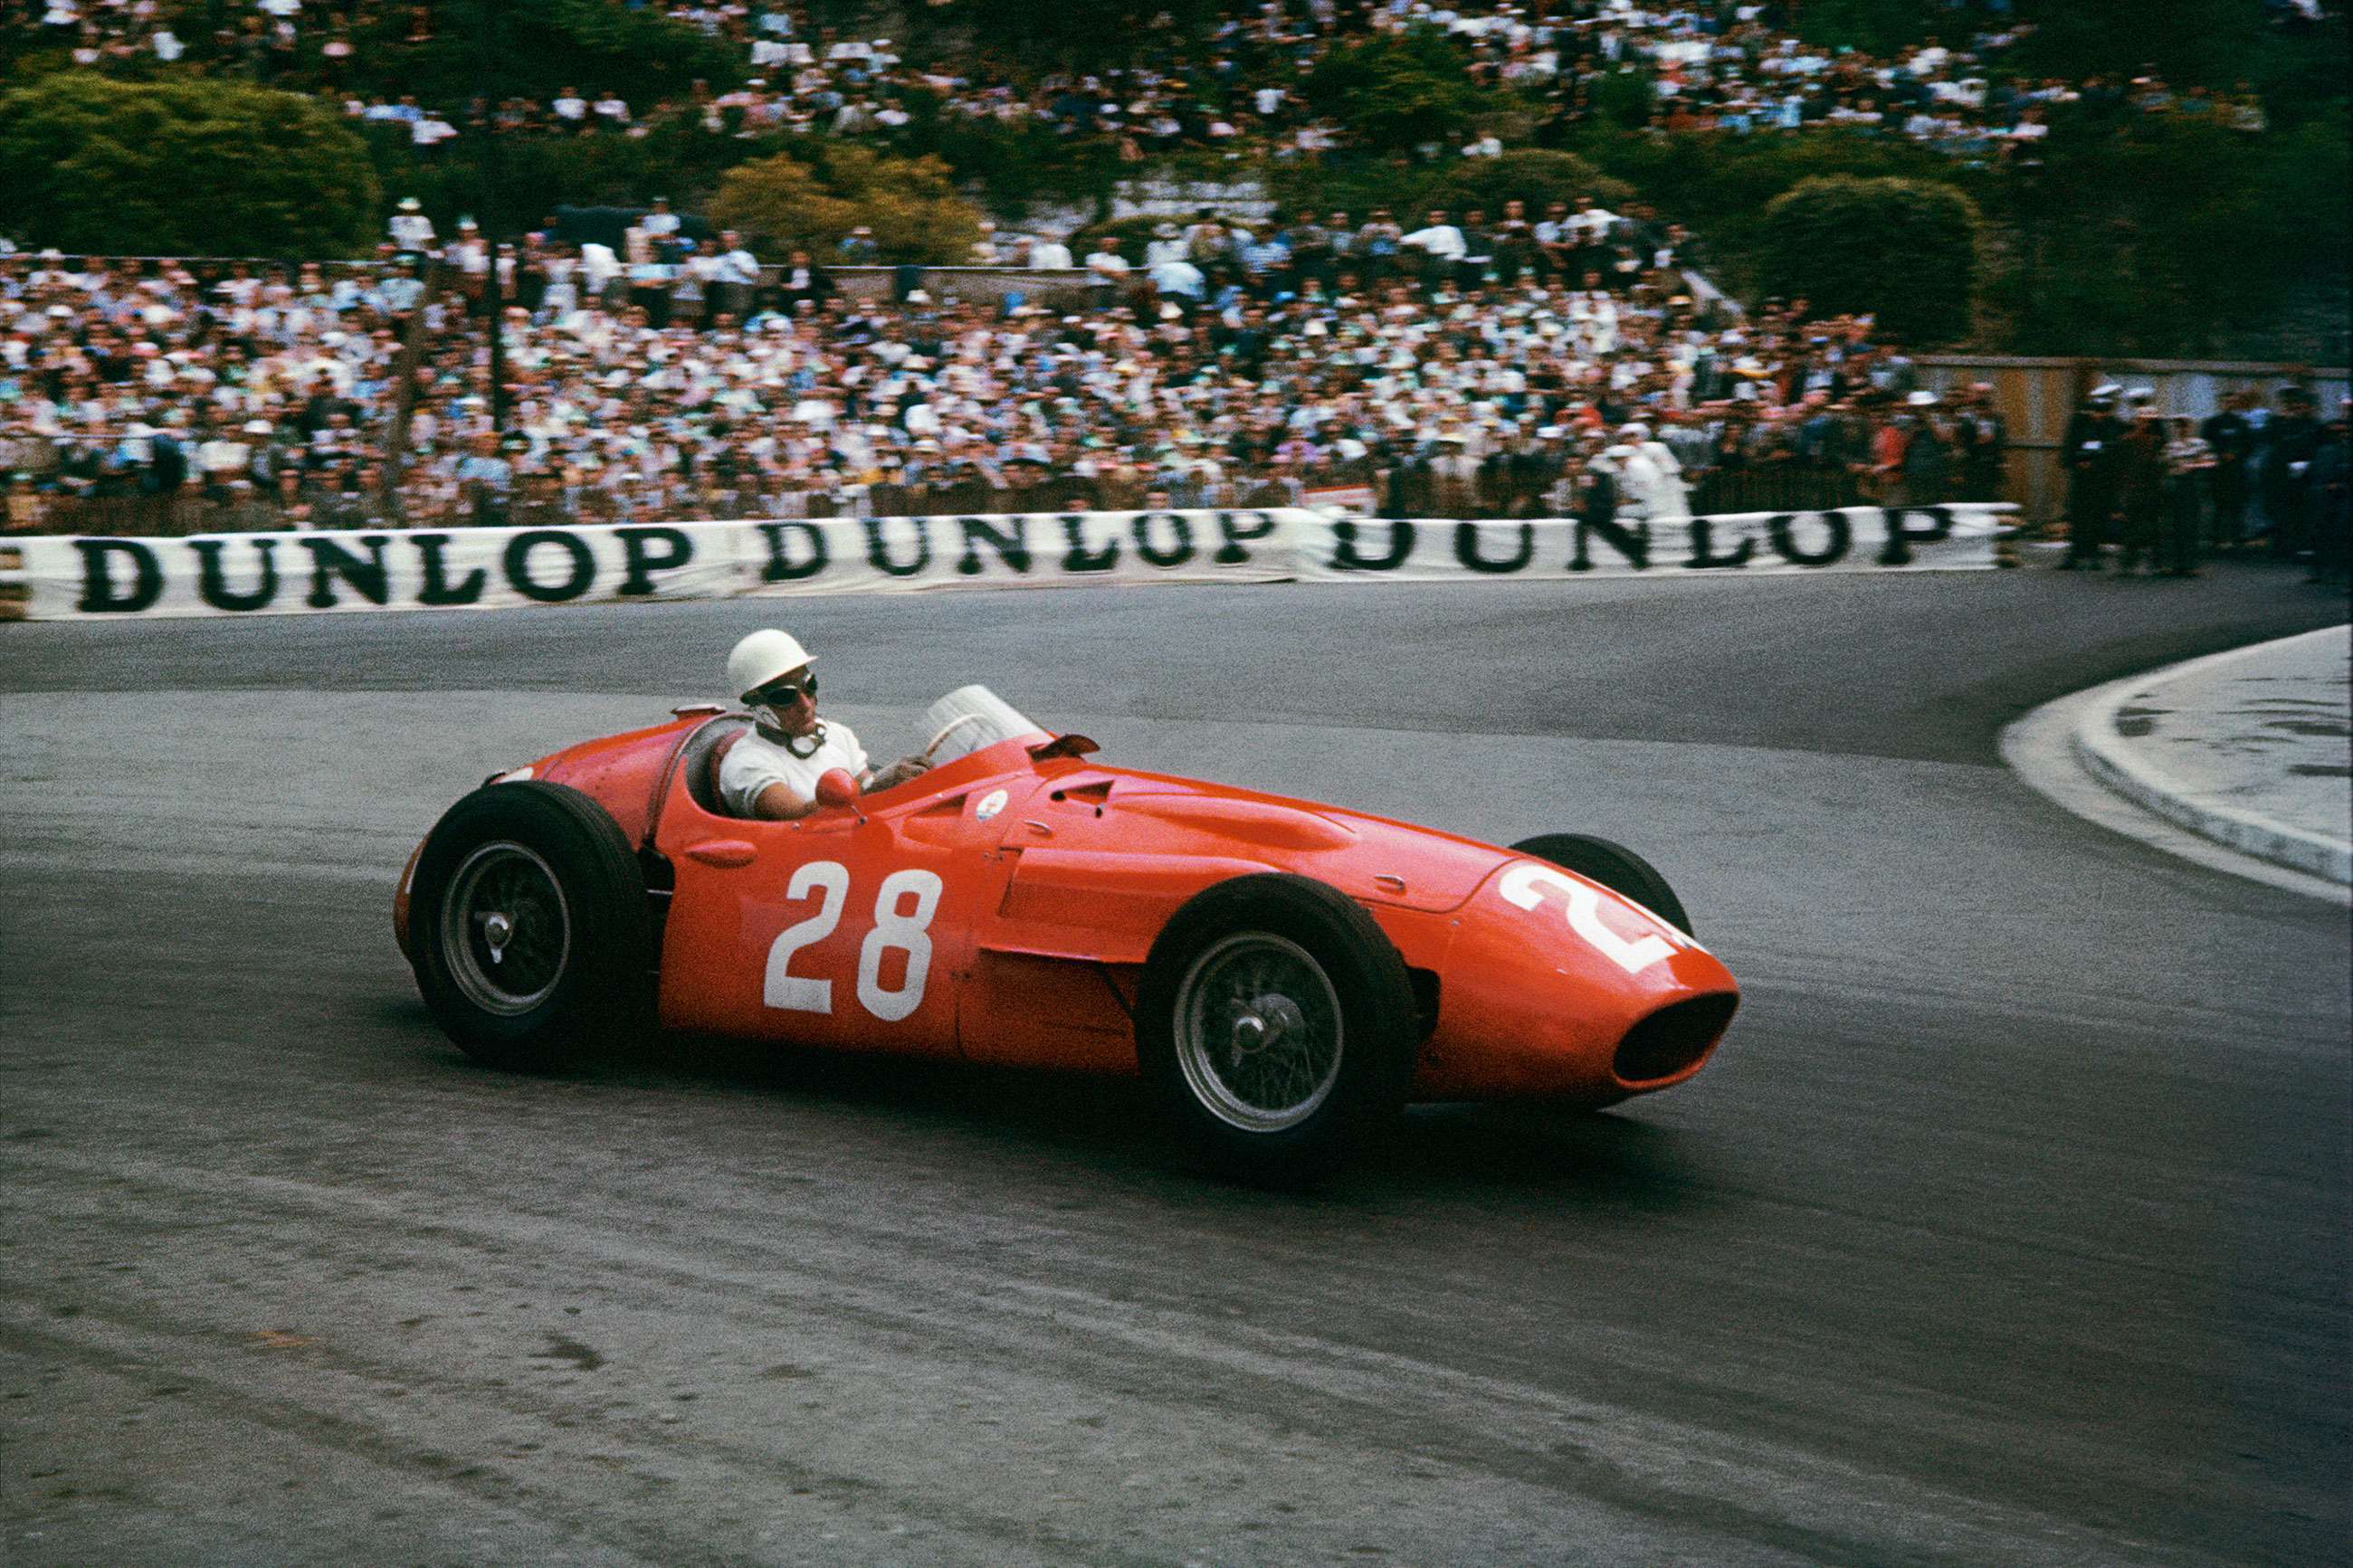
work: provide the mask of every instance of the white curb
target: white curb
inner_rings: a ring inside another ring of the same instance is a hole
[[[2118,712],[2126,702],[2149,696],[2179,679],[2311,638],[2342,638],[2347,630],[2341,625],[2192,660],[2139,678],[2114,683],[2084,712],[2072,731],[2072,746],[2079,761],[2101,783],[2145,808],[2202,837],[2263,860],[2341,884],[2353,884],[2353,844],[2285,825],[2263,815],[2199,803],[2189,796],[2189,787],[2136,752],[2117,726]]]

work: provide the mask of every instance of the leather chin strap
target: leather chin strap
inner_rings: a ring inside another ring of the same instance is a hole
[[[774,710],[763,705],[754,715],[755,728],[763,738],[782,745],[796,758],[805,760],[814,756],[825,744],[828,734],[823,721],[819,721],[807,737],[797,737],[772,721]]]

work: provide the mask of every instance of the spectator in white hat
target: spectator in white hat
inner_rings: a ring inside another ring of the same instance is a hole
[[[424,214],[417,197],[411,195],[401,200],[396,212],[387,223],[387,230],[394,244],[402,251],[422,253],[431,250],[436,238],[436,230],[431,219]]]

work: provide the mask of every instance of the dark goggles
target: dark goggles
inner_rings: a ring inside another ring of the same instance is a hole
[[[754,693],[754,700],[760,704],[787,708],[803,696],[814,700],[818,691],[818,677],[814,671],[809,671],[797,679],[787,679],[770,683]]]

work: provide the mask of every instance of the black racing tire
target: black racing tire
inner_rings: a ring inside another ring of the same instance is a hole
[[[543,1070],[560,1065],[569,1053],[640,1017],[653,952],[652,924],[642,871],[618,825],[595,799],[567,785],[525,781],[483,786],[457,802],[426,840],[412,883],[410,924],[413,963],[421,993],[440,1027],[466,1052],[489,1065],[517,1070]]]
[[[1588,835],[1560,834],[1534,837],[1512,846],[1513,853],[1560,866],[1641,903],[1687,934],[1695,936],[1689,915],[1669,882],[1651,864],[1633,851],[1612,841]]]
[[[1405,963],[1364,908],[1326,884],[1288,874],[1261,874],[1222,881],[1191,899],[1172,916],[1151,950],[1140,981],[1135,1016],[1140,1067],[1181,1143],[1213,1168],[1234,1178],[1272,1184],[1293,1184],[1324,1176],[1396,1120],[1409,1090],[1418,1047],[1415,1005]]]

